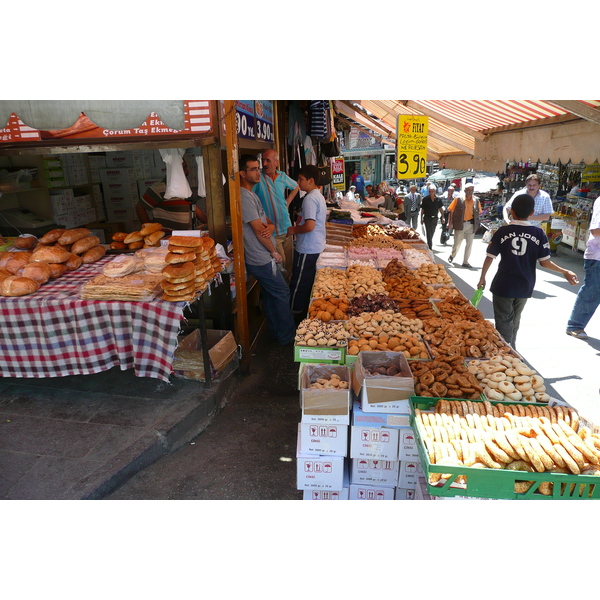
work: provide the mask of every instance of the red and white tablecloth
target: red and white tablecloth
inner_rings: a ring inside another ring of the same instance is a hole
[[[95,263],[83,266],[43,285],[35,294],[21,297],[0,297],[0,377],[55,377],[95,373],[118,366],[123,370],[133,368],[136,376],[157,378],[167,382],[172,371],[172,362],[185,303],[171,303],[159,299],[149,302],[96,301],[80,299],[80,290],[84,283],[101,272],[103,266],[115,257],[107,256]]]

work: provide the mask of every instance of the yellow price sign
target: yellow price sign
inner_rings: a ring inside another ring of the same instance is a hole
[[[422,178],[426,176],[427,145],[428,131],[428,116],[406,115],[399,115],[397,119],[397,179]]]

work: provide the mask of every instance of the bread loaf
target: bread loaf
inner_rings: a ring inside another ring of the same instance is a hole
[[[151,234],[159,231],[163,229],[162,225],[158,223],[144,223],[141,228],[139,232],[143,237],[147,236]]]
[[[34,280],[40,285],[46,283],[50,278],[52,274],[52,270],[48,263],[42,262],[30,262],[23,267],[19,272],[19,276],[28,278]]]
[[[0,281],[0,295],[8,297],[24,296],[36,292],[40,285],[35,281],[29,278],[12,275]]]
[[[128,234],[124,239],[123,242],[127,244],[143,241],[144,236],[138,231],[137,232],[133,232]]]
[[[0,253],[0,268],[4,268],[9,259],[14,255],[14,252],[3,251],[1,252]]]
[[[38,243],[37,237],[27,234],[18,237],[14,239],[12,245],[16,248],[28,250],[33,249]]]
[[[195,278],[195,265],[189,261],[184,263],[167,265],[162,271],[162,273],[168,281],[175,283],[179,283],[184,281],[188,281]],[[183,279],[188,278],[190,279]]]
[[[97,245],[87,251],[81,255],[84,264],[89,264],[94,262],[98,260],[103,257],[106,253],[106,248],[102,245]]]
[[[172,302],[189,302],[194,300],[196,294],[194,290],[193,290],[181,296],[175,296],[167,294],[167,292],[163,292],[161,299],[165,301]]]
[[[144,242],[142,241],[137,241],[128,244],[128,249],[132,250],[136,250],[140,249],[144,247]]]
[[[115,232],[112,237],[112,241],[117,242],[124,242],[125,239],[129,234],[125,232]]]
[[[80,239],[73,243],[71,250],[72,253],[80,255],[97,245],[100,244],[100,239],[96,236],[91,235]]]
[[[86,228],[74,228],[65,230],[58,240],[57,240],[59,244],[65,245],[72,244],[78,240],[88,236],[91,234],[90,230]]]
[[[72,271],[78,269],[83,263],[82,257],[74,253],[70,253],[69,259],[64,263],[67,271]]]
[[[110,249],[117,250],[123,250],[128,248],[127,244],[123,242],[117,241],[113,241],[110,245]]]
[[[144,244],[147,246],[158,246],[160,241],[165,235],[165,231],[159,230],[161,231],[156,231],[148,235],[144,239]]]
[[[51,279],[55,279],[63,275],[67,270],[67,268],[66,263],[47,263],[50,267],[52,272]]]
[[[11,272],[3,268],[0,268],[0,281],[7,277],[11,276],[12,274]]]
[[[58,241],[61,236],[66,230],[61,228],[57,228],[50,231],[45,234],[40,238],[39,243],[46,245],[52,244]]]
[[[192,236],[185,236],[175,235],[177,236],[172,236],[169,240],[170,243],[177,246],[183,246],[193,248],[197,248],[203,246],[203,240],[204,238]]]
[[[39,262],[58,263],[65,263],[69,258],[69,252],[58,246],[46,246],[31,256],[31,261]]]
[[[194,252],[190,252],[183,254],[177,254],[169,252],[165,257],[165,262],[168,264],[173,264],[184,263],[192,261],[196,258],[196,254]]]
[[[4,265],[3,269],[4,268],[14,275],[19,270],[26,264],[31,260],[32,253],[24,251],[26,252],[14,252],[8,253],[11,255]]]

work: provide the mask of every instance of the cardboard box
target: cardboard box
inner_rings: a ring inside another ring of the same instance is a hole
[[[420,460],[408,460],[404,461],[400,461],[399,475],[398,480],[397,487],[401,488],[416,489],[418,478],[423,476],[424,472]]]
[[[363,411],[360,402],[355,399],[352,408],[352,425],[363,425],[369,427],[384,427],[402,430],[408,430],[410,427],[410,419],[409,415],[390,413],[373,413]]]
[[[302,423],[332,424],[349,425],[351,401],[350,396],[350,373],[347,367],[340,365],[318,365],[308,364],[301,371],[300,405],[302,410]],[[338,375],[342,381],[346,382],[348,387],[344,389],[316,389],[310,388],[310,384],[318,379],[329,379],[332,374]]]
[[[325,490],[303,490],[303,500],[349,500],[349,487],[344,487],[341,491]]]
[[[303,448],[301,443],[300,424],[298,439],[296,460],[297,464],[297,490],[331,490],[336,491],[343,490],[346,467],[345,462],[345,458],[341,456],[326,456],[310,455],[304,454]]]
[[[139,198],[140,196],[141,198],[148,188],[163,180],[160,178],[154,178],[148,177],[150,178],[144,178],[137,181]]]
[[[299,432],[301,439],[301,444],[304,455],[318,455],[327,456],[331,455],[344,457],[348,455],[348,432],[349,428],[347,425],[304,423],[300,423]]]
[[[200,331],[196,329],[179,342],[174,354],[173,369],[176,375],[186,379],[205,381],[205,375],[203,357],[201,346]],[[211,377],[215,377],[225,369],[229,363],[234,362],[236,367],[239,361],[237,352],[238,346],[231,331],[223,330],[214,330],[208,329],[207,334],[208,351],[211,369]]]
[[[415,460],[419,459],[419,455],[415,436],[411,427],[400,429],[399,450],[399,458],[401,461],[408,460]]]
[[[102,183],[102,190],[104,198],[123,197],[127,197],[131,200],[135,200],[137,203],[138,195],[138,189],[136,181],[110,181]]]
[[[95,170],[104,169],[107,167],[106,156],[102,154],[88,154],[88,158],[89,164],[90,169],[97,169]]]
[[[135,170],[132,168],[118,168],[114,168],[100,169],[100,179],[102,183],[119,182],[135,180]]]
[[[379,459],[394,461],[398,461],[398,453],[399,435],[398,430],[381,427],[369,427],[353,425],[350,428],[350,458],[356,458]]]
[[[417,499],[416,496],[416,489],[408,488],[399,488],[397,487],[395,491],[395,500],[413,500]]]
[[[409,414],[409,398],[415,395],[414,382],[413,376],[405,356],[401,353],[387,352],[361,352],[354,366],[353,375],[353,390],[356,396],[361,399],[362,410],[366,412],[377,412]],[[381,375],[373,376],[366,371],[365,367],[380,366],[394,365],[402,375],[390,377]]]
[[[127,151],[118,151],[114,152],[107,152],[105,156],[106,168],[110,169],[115,168],[133,168],[134,164],[132,152]]]
[[[132,221],[136,219],[136,214],[134,208],[130,206],[114,207],[116,206],[105,206],[106,218],[108,222],[117,223]]]
[[[351,476],[350,480],[352,484],[364,484],[390,487],[394,487],[397,485],[399,469],[399,462],[375,459],[357,458],[352,458],[350,461],[350,468]]]
[[[349,500],[394,500],[395,491],[395,487],[373,486],[358,484],[351,484],[349,491]]]

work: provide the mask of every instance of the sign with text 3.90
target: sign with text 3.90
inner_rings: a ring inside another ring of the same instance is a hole
[[[426,177],[427,144],[428,130],[428,116],[406,115],[399,115],[397,119],[397,179],[409,179]]]
[[[256,100],[255,103],[256,127],[256,139],[270,142],[274,142],[273,113],[272,101],[260,100]]]
[[[255,124],[254,101],[244,100],[238,100],[236,107],[236,128],[238,137],[255,140]]]

